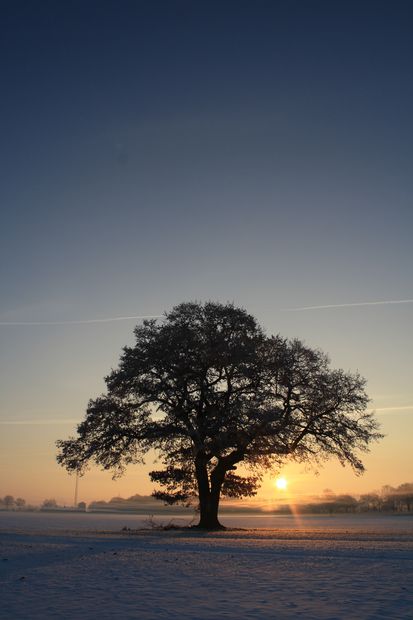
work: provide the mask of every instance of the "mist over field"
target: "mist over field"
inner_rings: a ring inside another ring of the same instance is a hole
[[[243,499],[239,500],[224,499],[221,503],[220,512],[224,514],[257,514],[261,513],[290,514],[339,514],[382,513],[413,514],[413,483],[403,483],[397,487],[383,486],[381,490],[354,496],[350,494],[336,494],[330,489],[326,489],[322,495],[296,498],[290,496],[280,497],[276,500],[259,498],[247,501]],[[103,500],[93,501],[89,503],[82,501],[74,505],[59,505],[54,498],[44,500],[41,505],[33,505],[26,503],[23,498],[15,498],[11,495],[7,495],[0,499],[0,511],[19,512],[36,511],[47,512],[70,511],[97,513],[133,513],[139,515],[191,515],[196,516],[196,502],[188,506],[182,505],[168,506],[151,496],[145,496],[136,494],[128,498],[114,497],[107,501]]]

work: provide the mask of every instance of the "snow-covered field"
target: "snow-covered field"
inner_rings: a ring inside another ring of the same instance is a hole
[[[302,517],[299,522],[290,517],[223,516],[222,520],[226,526],[255,528],[204,534],[192,530],[147,531],[121,530],[142,525],[138,518],[131,515],[71,515],[0,513],[0,618],[8,619],[139,619],[281,619],[286,618],[323,619],[413,619],[413,517]],[[157,521],[169,521],[158,516]]]

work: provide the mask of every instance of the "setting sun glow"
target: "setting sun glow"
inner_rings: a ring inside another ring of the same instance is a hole
[[[287,487],[287,481],[284,477],[280,477],[275,481],[275,485],[278,490],[285,490]]]

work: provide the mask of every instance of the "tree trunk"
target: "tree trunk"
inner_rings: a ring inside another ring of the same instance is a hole
[[[209,492],[208,497],[200,497],[200,520],[197,526],[199,528],[212,530],[217,529],[225,529],[225,527],[218,521],[219,494]]]
[[[198,528],[211,530],[218,529],[226,529],[220,523],[218,519],[218,512],[221,488],[225,472],[222,476],[221,471],[217,477],[215,469],[211,476],[211,483],[210,485],[206,463],[200,459],[196,459],[196,472],[198,485],[200,520],[197,526]]]

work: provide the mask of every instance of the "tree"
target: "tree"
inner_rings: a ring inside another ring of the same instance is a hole
[[[150,478],[164,490],[156,489],[153,496],[167,503],[188,503],[198,498],[200,515],[199,528],[219,528],[218,509],[221,496],[242,497],[255,495],[265,470],[279,468],[286,459],[317,462],[334,455],[342,464],[349,463],[358,474],[364,469],[358,453],[368,450],[369,443],[380,438],[374,418],[366,409],[368,403],[364,379],[358,375],[330,369],[327,355],[306,346],[300,341],[265,335],[255,319],[243,309],[217,303],[183,303],[165,315],[164,321],[148,320],[135,328],[135,346],[124,348],[119,367],[106,377],[107,393],[89,402],[85,419],[78,427],[78,436],[58,441],[58,462],[72,472],[83,472],[90,461],[119,475],[130,464],[143,462],[143,456],[151,449],[156,449],[164,468],[150,473]],[[243,466],[241,472],[234,473],[239,465]]]
[[[380,511],[382,504],[382,500],[377,493],[369,493],[367,494],[363,494],[360,496],[359,503],[361,510],[374,511]]]
[[[41,509],[46,510],[53,510],[57,508],[59,506],[58,505],[55,499],[53,498],[49,499],[45,499],[42,504]]]
[[[7,495],[3,498],[3,502],[7,509],[8,510],[9,510],[15,505],[15,501],[13,496],[9,495]]]

